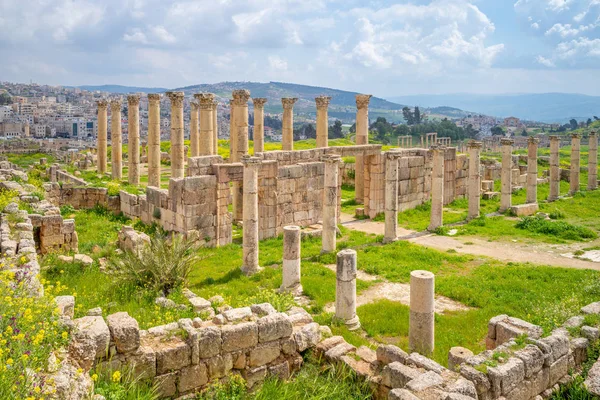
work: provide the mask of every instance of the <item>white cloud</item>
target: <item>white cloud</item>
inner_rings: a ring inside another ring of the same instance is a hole
[[[540,26],[539,27],[539,23],[535,22],[531,24],[531,27],[536,30],[538,30]]]
[[[132,33],[125,33],[123,37],[123,40],[127,42],[135,43],[146,44],[148,43],[146,35],[138,28],[134,28],[131,32]]]
[[[161,26],[158,26],[151,28],[151,31],[156,38],[161,42],[167,44],[172,44],[176,42],[177,38],[168,31],[165,27]]]
[[[544,66],[552,68],[553,67],[555,67],[555,64],[550,60],[540,55],[538,57],[537,55],[536,61],[540,64]]]
[[[288,65],[287,61],[278,56],[269,56],[268,59],[270,68],[274,70],[286,71],[288,69]]]
[[[570,24],[565,24],[557,23],[544,33],[547,37],[555,33],[559,35],[560,37],[565,38],[571,36],[576,36],[582,33],[595,28],[596,26],[595,24],[585,25],[580,25],[579,27],[575,27]]]

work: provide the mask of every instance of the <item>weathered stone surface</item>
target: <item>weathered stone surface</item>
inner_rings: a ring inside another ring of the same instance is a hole
[[[527,204],[523,204],[512,206],[510,209],[511,214],[517,216],[517,217],[534,215],[539,209],[539,207],[537,203],[529,203]]]
[[[324,342],[319,343],[321,339],[321,335],[318,323],[311,323],[298,328],[295,328],[293,334],[293,338],[296,344],[297,351],[302,352],[309,348],[312,348]],[[333,337],[325,340],[333,339]]]
[[[588,326],[582,326],[580,332],[582,336],[593,342],[594,341],[598,340],[599,337],[600,339],[600,330],[597,328],[592,327]]]
[[[525,379],[525,367],[523,361],[517,358],[510,357],[507,362],[496,367],[488,367],[488,375],[495,393],[506,395],[508,393],[519,383]]]
[[[409,367],[399,362],[392,362],[384,367],[382,373],[382,384],[391,388],[404,388],[407,383],[412,380],[417,378],[422,373],[417,370]]]
[[[444,381],[442,377],[438,374],[432,371],[428,371],[420,375],[406,384],[406,388],[416,392],[422,391],[430,388],[436,386],[441,385]]]
[[[579,365],[585,361],[587,357],[587,351],[589,344],[588,339],[584,338],[575,338],[570,342],[571,353],[574,359],[575,365]]]
[[[337,361],[343,356],[350,352],[356,351],[356,347],[352,345],[345,342],[343,342],[325,352],[325,358],[331,361]]]
[[[277,312],[273,306],[269,303],[263,303],[261,304],[256,304],[251,306],[251,312],[255,314],[262,317],[263,316],[277,313]]]
[[[412,363],[419,367],[429,371],[433,371],[439,374],[446,370],[444,367],[432,360],[420,354],[416,353],[411,353],[409,357],[408,362]]]
[[[581,312],[584,314],[600,314],[600,302],[595,302],[587,305],[581,308]]]
[[[212,307],[211,303],[207,300],[201,297],[190,297],[192,298],[188,298],[188,300],[192,306],[195,312],[200,312],[204,311],[208,309],[212,309]]]
[[[527,345],[526,347],[514,353],[514,356],[520,359],[524,363],[525,373],[525,377],[528,379],[534,374],[538,372],[543,367],[544,361],[544,355],[540,349],[536,346],[532,345]]]
[[[252,349],[249,354],[249,367],[255,367],[267,364],[273,361],[278,358],[281,353],[279,341],[273,341],[275,342],[263,343],[259,344],[256,348]]]
[[[73,320],[75,329],[73,335],[73,339],[71,345],[75,345],[74,349],[78,348],[77,352],[80,357],[75,359],[82,360],[90,358],[100,358],[106,356],[110,338],[110,331],[103,318],[98,316],[87,316]]]
[[[454,382],[448,385],[448,391],[452,393],[458,394],[472,398],[476,399],[478,397],[476,388],[474,383],[468,380],[463,378],[459,378]]]
[[[356,353],[359,357],[368,363],[373,363],[377,361],[377,357],[376,352],[369,348],[365,346],[361,346],[357,349]]]
[[[221,350],[221,346],[222,342],[221,337],[221,330],[218,328],[209,326],[204,328],[199,329],[199,358],[208,358],[213,357],[219,354]]]
[[[162,398],[174,396],[177,390],[177,383],[178,371],[174,372],[168,373],[162,375],[156,376],[153,381],[153,385],[157,388],[158,395]]]
[[[549,385],[553,385],[559,382],[559,380],[565,376],[568,372],[569,364],[569,358],[566,354],[560,358],[555,360],[550,366],[549,373],[550,373],[549,380]]]
[[[596,361],[590,370],[589,369],[588,375],[584,383],[585,386],[591,394],[596,396],[600,396],[600,361]]]
[[[289,378],[290,374],[290,369],[288,361],[287,360],[277,364],[268,367],[268,373],[276,377],[281,380],[286,380]]]
[[[257,322],[260,343],[268,342],[282,338],[289,337],[292,333],[293,328],[290,319],[286,314],[280,313],[274,313],[260,318]]]
[[[585,317],[581,316],[576,316],[569,318],[563,325],[563,327],[568,328],[574,328],[582,326],[584,321]]]
[[[267,366],[261,366],[251,369],[247,369],[243,371],[242,375],[246,381],[247,387],[251,388],[257,383],[261,382],[265,379],[267,372]]]
[[[250,307],[242,307],[240,308],[236,308],[225,311],[222,313],[228,322],[236,322],[251,319],[253,315]]]
[[[66,295],[64,296],[59,296],[55,297],[55,301],[59,309],[61,315],[72,319],[74,317],[74,313],[75,299],[73,296]]]
[[[146,379],[153,378],[156,374],[156,355],[153,349],[148,346],[140,346],[134,353],[130,353],[125,357],[128,364],[132,369],[133,373],[141,379]]]
[[[206,360],[206,362],[208,369],[209,378],[211,379],[220,378],[226,376],[233,367],[233,358],[231,354],[226,354],[222,355],[219,355]]]
[[[180,372],[179,375],[178,385],[177,385],[179,393],[184,393],[188,391],[192,390],[204,385],[208,382],[208,374],[207,367],[203,364],[198,364],[183,368]]]
[[[157,374],[164,374],[172,370],[178,370],[190,364],[191,360],[191,349],[185,342],[178,338],[174,338],[166,342],[158,341],[154,342],[153,348],[155,348],[157,364]]]
[[[451,370],[457,370],[459,366],[463,363],[469,358],[473,356],[473,352],[463,347],[452,347],[448,354],[448,368]]]
[[[119,313],[112,314],[107,317],[108,326],[116,346],[119,353],[128,353],[137,350],[140,344],[139,326],[137,321],[126,312],[117,312]]]
[[[391,345],[381,345],[376,349],[377,360],[384,364],[388,364],[393,362],[397,362],[406,363],[409,357],[407,353],[398,347]]]
[[[395,389],[391,391],[390,391],[388,396],[388,400],[419,400],[419,398],[406,389]]]
[[[222,350],[226,352],[230,352],[249,348],[258,344],[258,328],[256,322],[247,322],[245,323],[241,323],[237,325],[224,325],[221,331],[222,339]]]
[[[474,383],[476,387],[477,393],[483,393],[488,391],[491,387],[491,383],[488,378],[487,375],[466,364],[463,364],[460,369],[460,374],[468,380]]]
[[[74,262],[78,262],[88,266],[93,264],[93,260],[90,256],[83,254],[75,254],[74,257]]]
[[[547,345],[551,348],[554,360],[556,360],[563,356],[567,354],[569,350],[569,341],[568,337],[563,335],[557,334],[552,334],[552,335],[542,339],[539,341]]]

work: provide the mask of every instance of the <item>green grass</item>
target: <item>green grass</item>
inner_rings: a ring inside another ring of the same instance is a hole
[[[47,158],[47,165],[51,165],[51,164],[56,162],[56,158],[51,154],[39,153],[24,154],[10,153],[5,154],[8,161],[15,164],[21,168],[25,168],[31,165],[38,164],[41,158]]]
[[[568,240],[575,240],[594,239],[598,236],[595,232],[588,228],[572,224],[562,221],[550,221],[543,218],[539,218],[535,216],[529,216],[521,219],[515,226],[518,228],[533,232],[556,236]]]

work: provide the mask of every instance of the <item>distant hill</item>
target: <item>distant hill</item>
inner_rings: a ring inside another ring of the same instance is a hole
[[[540,121],[551,123],[565,123],[574,118],[582,122],[595,115],[600,115],[600,97],[577,94],[555,93],[537,94],[484,95],[470,94],[422,95],[389,97],[389,100],[406,104],[428,107],[449,106],[464,110],[472,110],[473,112],[500,117],[512,116],[527,120]]]
[[[165,88],[152,88],[138,87],[115,85],[100,85],[96,86],[90,85],[86,85],[84,86],[78,86],[79,89],[90,91],[100,91],[105,92],[122,94],[131,93],[160,93],[169,90]]]

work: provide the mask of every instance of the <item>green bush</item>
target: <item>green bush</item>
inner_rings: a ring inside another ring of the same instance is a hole
[[[73,214],[75,211],[74,207],[72,205],[68,205],[68,204],[60,207],[60,212],[62,216],[67,216]]]
[[[111,257],[108,267],[109,272],[117,279],[140,287],[163,292],[166,296],[174,289],[183,285],[186,281],[193,267],[200,259],[195,242],[185,238],[181,235],[175,234],[170,237],[153,237],[149,245],[145,245],[137,252],[127,251],[122,254]]]
[[[554,220],[560,219],[564,219],[565,217],[565,213],[560,210],[556,209],[555,210],[549,213],[549,218],[550,218]]]
[[[0,211],[4,210],[4,209],[9,203],[13,202],[18,195],[18,192],[13,190],[3,190],[5,191],[0,191]]]
[[[589,228],[572,224],[562,221],[549,221],[542,217],[534,216],[527,216],[529,217],[524,217],[514,226],[517,228],[527,230],[532,232],[560,237],[561,239],[574,240],[593,239],[597,238],[597,234]]]

